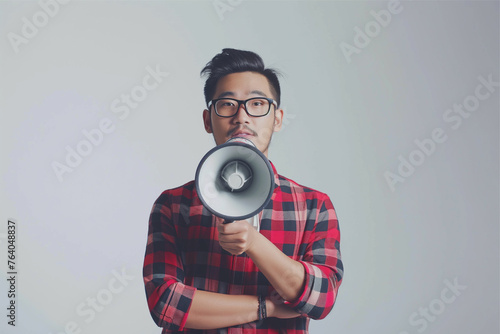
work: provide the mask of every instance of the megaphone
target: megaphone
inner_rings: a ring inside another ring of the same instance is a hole
[[[249,218],[260,212],[270,200],[274,190],[274,173],[269,161],[261,151],[248,139],[241,137],[235,137],[230,139],[225,143],[215,147],[205,154],[198,166],[196,171],[195,184],[198,195],[204,206],[213,214],[224,219],[225,223]]]

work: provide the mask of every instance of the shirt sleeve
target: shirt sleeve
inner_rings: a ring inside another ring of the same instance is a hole
[[[179,249],[175,226],[172,222],[172,211],[168,193],[164,192],[155,202],[150,215],[148,235],[143,270],[143,275],[148,306],[153,319],[158,326],[174,331],[183,330],[196,288],[184,284],[184,272]]]
[[[340,247],[340,232],[337,217],[333,206],[327,195],[324,199],[317,201],[318,205],[316,210],[311,210],[306,226],[311,226],[311,232],[307,241],[305,254],[299,262],[305,267],[305,281],[303,293],[296,300],[289,303],[295,310],[304,315],[314,319],[322,319],[326,317],[334,306],[342,279],[344,270],[341,258]]]

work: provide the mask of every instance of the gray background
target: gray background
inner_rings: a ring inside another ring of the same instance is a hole
[[[21,35],[25,16],[30,22],[41,9],[39,2],[1,1],[0,6],[0,97],[1,123],[0,261],[6,274],[7,218],[15,218],[18,223],[18,294],[17,327],[6,326],[7,281],[0,279],[1,333],[60,333],[76,325],[81,333],[161,333],[148,314],[141,274],[149,211],[161,191],[192,180],[199,160],[215,143],[202,126],[203,94],[199,70],[225,46],[257,51],[269,66],[282,70],[282,102],[286,116],[283,130],[274,136],[269,155],[279,173],[330,195],[339,217],[345,275],[335,307],[325,320],[311,322],[311,333],[387,334],[440,333],[499,333],[499,101],[498,86],[456,129],[443,118],[447,110],[474,94],[480,76],[499,82],[499,3],[490,1],[413,1],[400,3],[400,12],[348,61],[340,48],[342,42],[354,45],[355,27],[362,29],[375,19],[369,11],[387,9],[388,1],[221,1],[231,8],[219,16],[213,1],[112,1],[72,2],[59,6],[57,13],[16,51],[8,39],[10,33]],[[51,164],[65,163],[66,145],[74,149],[85,138],[82,131],[97,128],[100,121],[109,118],[114,128],[75,169],[58,180]],[[124,120],[111,111],[111,102],[141,84],[148,66],[170,73]],[[414,141],[430,138],[434,128],[441,128],[446,140],[437,146],[408,177],[391,189],[384,176],[386,172],[398,173],[399,157],[406,159],[419,148]],[[110,292],[109,283],[114,282],[114,270],[128,275],[119,292]],[[463,286],[451,303],[442,303],[442,293],[451,298],[446,280]],[[103,301],[91,320],[89,298],[99,297]],[[421,313],[424,308],[435,310],[427,320]]]

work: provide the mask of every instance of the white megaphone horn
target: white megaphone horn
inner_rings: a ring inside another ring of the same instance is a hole
[[[224,219],[225,223],[249,218],[260,212],[270,200],[274,190],[274,173],[270,163],[263,153],[259,151],[250,140],[240,137],[235,137],[230,139],[225,143],[215,147],[206,154],[198,165],[195,178],[195,184],[198,195],[204,206],[213,214]]]

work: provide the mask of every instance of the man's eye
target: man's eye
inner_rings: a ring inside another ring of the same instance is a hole
[[[231,107],[235,105],[233,102],[229,101],[223,101],[225,102],[221,102],[220,105],[222,107]]]
[[[260,106],[264,105],[264,101],[262,100],[253,100],[252,103],[253,106]]]

